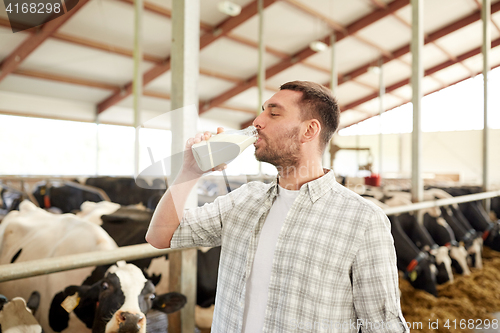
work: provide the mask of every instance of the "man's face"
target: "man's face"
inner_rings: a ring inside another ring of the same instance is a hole
[[[259,134],[259,139],[254,143],[256,159],[263,162],[267,162],[277,167],[288,167],[297,165],[300,158],[300,131],[302,122],[300,118],[300,110],[298,104],[303,92],[288,90],[281,90],[274,95],[267,101],[263,104],[263,111],[254,121],[254,126],[257,127]]]

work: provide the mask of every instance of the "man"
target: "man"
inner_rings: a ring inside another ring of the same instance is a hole
[[[255,182],[248,183],[209,204],[184,212],[184,206],[187,196],[202,174],[189,150],[192,145],[210,137],[210,133],[200,134],[187,141],[183,168],[175,183],[161,200],[152,219],[146,238],[154,247],[222,246],[215,309],[212,332],[244,333],[305,331],[312,332],[407,332],[406,324],[400,310],[395,252],[388,219],[381,210],[336,182],[332,170],[322,169],[322,154],[339,124],[339,109],[329,89],[311,82],[296,81],[283,84],[278,92],[263,104],[263,111],[253,122],[260,136],[255,143],[255,155],[258,160],[271,163],[278,168],[278,179],[270,184]]]

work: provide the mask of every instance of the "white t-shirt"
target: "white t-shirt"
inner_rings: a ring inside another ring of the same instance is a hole
[[[275,249],[279,234],[288,212],[300,191],[291,191],[278,186],[278,191],[277,196],[267,216],[261,231],[254,260],[251,271],[246,283],[246,288],[245,307],[243,321],[243,333],[256,333],[262,331],[268,298],[268,289],[272,268]]]

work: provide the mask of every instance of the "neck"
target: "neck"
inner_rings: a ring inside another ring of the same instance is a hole
[[[321,158],[316,160],[308,160],[295,166],[291,166],[285,167],[277,166],[279,178],[279,182],[280,186],[286,189],[291,190],[299,190],[302,185],[306,183],[319,178],[324,175]]]

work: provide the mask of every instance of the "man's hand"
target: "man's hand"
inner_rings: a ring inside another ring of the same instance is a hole
[[[197,164],[191,149],[194,144],[199,143],[203,140],[208,140],[212,136],[212,132],[207,131],[203,133],[199,133],[193,138],[188,139],[186,143],[185,150],[183,166],[183,171],[199,176],[200,176],[204,173]],[[219,171],[223,170],[227,168],[227,164],[221,164],[211,169],[211,171]],[[224,132],[224,129],[221,127],[217,127],[217,134]]]

